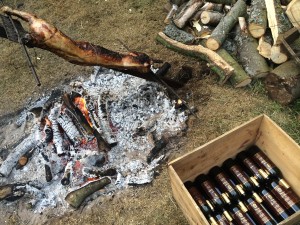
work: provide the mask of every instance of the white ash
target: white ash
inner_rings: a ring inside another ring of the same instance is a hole
[[[111,70],[96,67],[94,72],[89,80],[82,79],[71,83],[65,90],[74,91],[87,97],[92,101],[97,103],[99,96],[106,96],[107,112],[106,118],[117,144],[107,152],[107,162],[100,169],[104,169],[115,168],[118,173],[112,177],[112,183],[106,187],[104,191],[95,194],[96,197],[101,193],[110,193],[125,188],[129,185],[136,185],[150,183],[154,177],[155,170],[164,157],[163,153],[156,156],[151,162],[147,164],[147,156],[155,146],[155,141],[181,134],[186,127],[187,117],[184,112],[180,112],[175,109],[175,103],[169,99],[163,87],[159,84]],[[9,176],[5,178],[0,178],[0,184],[13,183],[27,183],[27,198],[35,213],[40,213],[49,208],[55,208],[58,215],[63,213],[70,209],[64,199],[69,192],[77,189],[85,184],[86,178],[93,178],[85,172],[85,168],[92,169],[99,169],[96,165],[97,159],[103,158],[103,153],[98,151],[97,144],[90,140],[85,144],[74,146],[65,138],[66,134],[62,135],[58,128],[58,119],[62,112],[62,102],[58,101],[50,109],[48,117],[52,124],[54,142],[46,144],[43,129],[36,128],[40,124],[35,124],[35,132],[40,134],[31,136],[43,146],[38,147],[27,165],[21,170],[13,169]],[[67,163],[72,165],[70,184],[65,186],[60,183]],[[46,181],[44,164],[50,165],[53,178],[51,182]],[[32,106],[44,107],[41,104],[49,99],[45,98]],[[23,119],[27,111],[23,111],[21,118]],[[69,154],[61,155],[57,153],[67,152]],[[143,134],[139,134],[139,130],[143,130]],[[56,147],[57,152],[52,151]]]

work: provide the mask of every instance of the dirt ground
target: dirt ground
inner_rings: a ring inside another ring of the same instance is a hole
[[[299,131],[297,113],[289,108],[284,108],[268,99],[260,81],[248,88],[234,89],[229,84],[222,86],[218,85],[216,76],[208,70],[205,63],[178,54],[167,49],[155,41],[156,34],[165,28],[163,21],[166,15],[164,8],[167,0],[96,0],[56,1],[44,0],[40,1],[28,0],[3,1],[13,7],[21,4],[21,9],[36,14],[57,26],[63,32],[74,39],[88,41],[116,51],[126,52],[126,50],[118,40],[119,39],[127,45],[130,49],[147,53],[151,56],[171,63],[172,67],[168,74],[171,78],[184,65],[193,67],[193,78],[178,93],[184,97],[189,96],[188,101],[190,105],[197,107],[199,120],[191,116],[188,122],[188,129],[185,135],[171,147],[172,151],[171,156],[168,160],[172,160],[218,136],[236,126],[262,113],[266,113],[298,141]],[[38,216],[35,220],[36,224],[187,224],[187,221],[173,198],[167,171],[167,166],[165,163],[152,184],[139,187],[133,187],[108,199],[98,199],[84,208],[58,218],[54,214],[40,220]],[[80,75],[89,75],[93,68],[84,67],[73,65],[54,55],[39,49],[30,49],[30,53],[42,84],[41,88],[36,86],[22,53],[20,46],[0,38],[1,55],[0,60],[0,119],[9,114],[15,114],[25,106],[28,101],[35,99],[54,88]],[[12,213],[2,213],[0,224],[28,224],[27,220],[22,219],[18,211]]]

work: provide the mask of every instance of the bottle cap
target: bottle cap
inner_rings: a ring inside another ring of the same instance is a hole
[[[223,168],[228,169],[235,164],[236,164],[234,160],[230,158],[226,160],[225,160],[223,164],[222,163],[222,167],[225,167]]]
[[[249,157],[250,156],[246,153],[248,152],[243,151],[239,153],[238,153],[236,157],[237,160],[239,161],[243,161],[244,159]]]
[[[200,175],[196,177],[195,182],[198,186],[199,184],[204,182],[204,181],[208,180],[208,176],[204,174],[200,174]]]
[[[193,186],[194,186],[192,181],[186,181],[184,184],[187,189],[188,189]]]
[[[250,147],[248,150],[248,154],[251,156],[261,151],[258,147],[254,145],[255,146]]]
[[[224,171],[218,166],[216,166],[214,167],[211,169],[210,168],[209,174],[213,177],[215,177],[220,173]]]

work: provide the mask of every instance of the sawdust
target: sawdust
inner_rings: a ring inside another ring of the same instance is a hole
[[[119,39],[127,45],[130,49],[144,52],[155,58],[162,59],[171,63],[172,68],[168,75],[173,77],[182,65],[191,66],[194,70],[194,77],[184,88],[178,91],[183,97],[188,97],[189,104],[197,107],[200,121],[193,117],[189,118],[187,135],[179,140],[177,145],[172,146],[173,150],[169,161],[186,153],[240,124],[264,112],[285,128],[290,127],[295,120],[290,111],[279,106],[268,99],[261,89],[257,91],[255,87],[246,89],[234,89],[228,85],[222,87],[217,84],[216,77],[207,70],[205,63],[172,52],[155,42],[156,33],[164,29],[163,21],[166,14],[163,7],[167,0],[145,0],[141,1],[127,0],[104,0],[51,1],[47,0],[39,1],[28,0],[26,1],[16,0],[3,2],[13,7],[23,2],[22,9],[36,14],[52,23],[69,36],[75,39],[88,41],[116,51],[126,52],[126,50],[118,40]],[[172,196],[166,165],[165,163],[152,184],[140,187],[133,187],[115,196],[97,199],[84,208],[59,218],[49,214],[46,218],[37,214],[36,223],[55,224],[188,224]],[[87,75],[91,73],[93,68],[75,66],[45,51],[38,49],[31,49],[30,53],[42,83],[42,87],[36,87],[19,45],[0,39],[1,56],[0,61],[0,119],[23,108],[30,99],[34,99],[55,87],[70,80],[79,75]],[[16,211],[13,213],[0,210],[1,224],[26,224],[27,222],[22,215],[26,215],[26,208],[21,212]]]

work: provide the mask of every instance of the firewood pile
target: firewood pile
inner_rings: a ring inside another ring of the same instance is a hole
[[[206,1],[200,0],[172,0],[165,7],[168,12],[164,22],[167,24],[163,32],[160,32],[157,37],[157,41],[169,48],[180,53],[207,61],[210,68],[219,76],[221,85],[228,81],[235,87],[243,87],[249,85],[254,79],[265,78],[265,86],[270,96],[282,104],[288,104],[300,96],[300,84],[298,76],[300,73],[300,60],[298,56],[300,49],[300,34],[299,30],[300,18],[299,14],[300,6],[300,0],[254,0],[250,1],[240,0],[210,0]]]
[[[31,208],[33,212],[40,213],[54,207],[60,215],[72,207],[77,209],[86,199],[92,200],[101,195],[112,194],[131,185],[138,185],[150,183],[154,177],[160,162],[169,154],[167,145],[171,137],[180,135],[186,127],[187,116],[184,110],[175,108],[175,102],[170,100],[164,88],[157,83],[138,78],[119,72],[95,66],[95,70],[90,79],[79,79],[44,96],[29,105],[12,123],[13,131],[3,137],[0,129],[0,137],[3,141],[0,145],[0,206],[11,205],[15,200],[20,199],[21,207]],[[19,138],[15,138],[17,132],[24,134]]]

